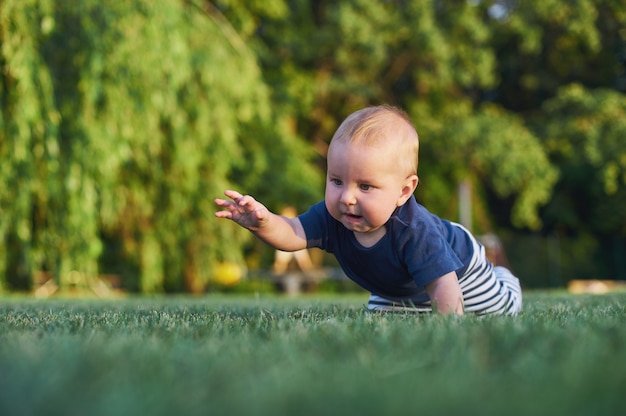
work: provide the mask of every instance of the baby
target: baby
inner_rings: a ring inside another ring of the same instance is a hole
[[[522,294],[519,280],[503,267],[495,266],[487,260],[483,246],[461,225],[439,218],[418,204],[413,194],[419,182],[417,174],[419,137],[407,114],[395,107],[378,106],[365,108],[350,115],[340,126],[333,137],[328,150],[325,199],[294,219],[271,213],[266,207],[251,196],[229,190],[224,193],[230,199],[216,199],[215,203],[223,209],[214,214],[220,218],[231,219],[274,248],[285,251],[294,251],[316,246],[333,254],[348,277],[371,293],[367,309],[374,311],[401,311],[491,314],[518,314],[522,306]]]

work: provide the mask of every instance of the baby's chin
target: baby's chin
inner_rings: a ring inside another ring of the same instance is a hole
[[[357,232],[357,229],[362,229],[367,224],[364,217],[358,215],[348,214],[342,214],[340,220],[347,228]]]
[[[355,218],[351,218],[350,221],[340,221],[347,229],[356,233],[363,234],[367,234],[376,231],[376,228],[373,227],[368,223],[361,218],[359,219]]]

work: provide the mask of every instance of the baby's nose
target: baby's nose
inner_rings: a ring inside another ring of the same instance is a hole
[[[340,202],[346,205],[352,205],[356,204],[356,198],[354,195],[354,193],[349,190],[347,190],[342,193]]]

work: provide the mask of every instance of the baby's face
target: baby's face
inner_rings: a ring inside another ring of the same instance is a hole
[[[377,145],[371,146],[341,142],[332,144],[328,154],[328,165],[325,201],[328,210],[332,216],[347,228],[357,233],[381,233],[380,236],[384,235],[385,230],[384,226],[396,208],[407,200],[403,196],[403,189],[407,179],[404,173],[400,173],[397,164],[397,151],[391,146]]]

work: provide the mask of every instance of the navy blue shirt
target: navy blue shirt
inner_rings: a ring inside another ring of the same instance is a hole
[[[412,197],[405,204],[397,208],[386,224],[386,235],[372,247],[364,247],[356,239],[353,233],[332,217],[326,208],[324,201],[313,206],[305,213],[299,216],[306,235],[307,247],[317,247],[334,254],[347,276],[365,289],[377,295],[392,299],[417,299],[425,297],[424,285],[454,270],[460,278],[467,269],[473,254],[472,237],[462,228],[429,212]]]

